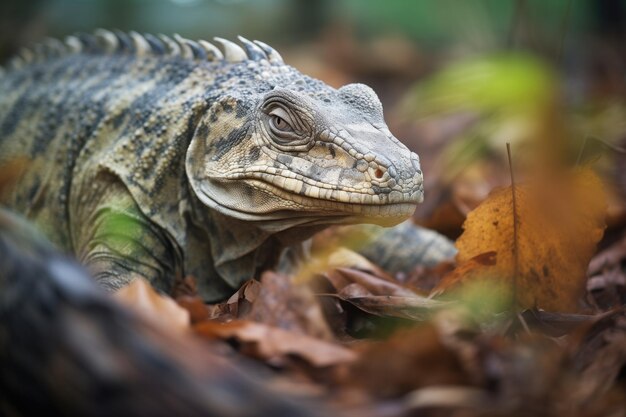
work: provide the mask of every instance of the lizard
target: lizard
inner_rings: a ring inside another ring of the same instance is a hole
[[[24,50],[0,71],[0,166],[24,157],[30,164],[11,191],[2,196],[0,203],[32,220],[55,245],[78,258],[103,288],[115,291],[141,276],[162,292],[171,292],[177,277],[191,275],[197,279],[198,291],[206,302],[216,302],[230,295],[244,282],[276,263],[286,247],[297,251],[315,233],[331,225],[368,223],[393,226],[410,217],[423,197],[423,177],[418,156],[393,136],[385,122],[381,102],[372,88],[355,82],[336,89],[287,65],[277,51],[265,43],[239,37],[240,44],[216,37],[221,49],[208,41],[100,29],[92,33],[69,36],[64,41],[51,39]]]

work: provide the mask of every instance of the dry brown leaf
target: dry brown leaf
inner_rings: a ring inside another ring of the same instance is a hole
[[[381,342],[367,342],[358,347],[361,354],[356,362],[350,366],[346,383],[359,387],[368,391],[372,396],[386,398],[405,394],[417,388],[428,386],[451,385],[471,385],[471,378],[467,373],[460,357],[443,342],[438,330],[434,324],[426,323],[416,328],[397,332],[388,340]]]
[[[273,326],[296,333],[304,334],[324,340],[333,340],[333,335],[324,318],[323,313],[316,298],[308,286],[293,283],[290,277],[269,271],[263,273],[256,297],[248,313],[244,315],[239,315],[238,318],[244,318],[248,320]]]
[[[338,292],[342,291],[344,287],[353,284],[358,284],[373,295],[387,295],[411,297],[416,295],[416,293],[402,286],[390,278],[382,278],[356,269],[348,268],[338,268],[329,272],[326,276]]]
[[[444,261],[432,267],[419,265],[414,268],[407,276],[404,281],[405,285],[415,289],[423,294],[428,294],[442,279],[446,275],[456,268],[456,262],[452,260],[450,261]]]
[[[243,283],[239,290],[232,295],[227,301],[215,304],[205,304],[196,292],[185,291],[176,297],[176,302],[190,313],[192,324],[208,320],[228,321],[246,316],[250,311],[253,304],[257,299],[261,284],[256,280],[252,279]]]
[[[619,389],[619,382],[622,378],[621,373],[626,365],[626,311],[623,307],[608,313],[596,316],[594,322],[581,326],[571,337],[573,346],[576,351],[574,365],[580,373],[579,383],[576,387],[575,395],[581,403],[590,401],[610,391],[621,391],[621,405],[626,407],[626,399],[623,395],[623,391]]]
[[[176,298],[176,303],[181,307],[188,311],[191,324],[193,324],[205,320],[214,318],[220,315],[221,310],[217,313],[206,305],[202,299],[198,296],[183,295]]]
[[[116,292],[114,296],[119,302],[136,311],[144,317],[168,329],[175,330],[181,330],[189,328],[190,318],[188,311],[181,307],[172,299],[166,296],[158,294],[148,282],[142,278],[137,278],[129,285]]]
[[[243,320],[235,320],[228,323],[221,323],[214,321],[206,321],[194,326],[195,331],[204,337],[224,339],[234,339],[247,346],[245,350],[255,356],[268,360],[284,359],[287,355],[295,355],[300,357],[316,367],[325,367],[350,362],[356,359],[356,353],[341,346],[302,334],[296,333],[259,323]]]
[[[334,298],[347,302],[364,312],[383,317],[392,317],[413,320],[424,320],[436,309],[444,307],[449,304],[440,301],[427,298],[402,285],[397,281],[387,275],[377,276],[367,272],[351,268],[336,268],[323,275],[323,279],[329,284],[317,289],[318,295],[327,299]]]
[[[605,227],[604,219],[606,208],[605,199],[600,180],[588,167],[548,180],[516,186],[517,241],[514,236],[512,192],[510,187],[497,190],[475,210],[470,213],[464,225],[464,232],[456,243],[458,250],[457,261],[459,265],[456,270],[444,278],[433,293],[440,293],[476,280],[487,279],[499,281],[505,289],[503,296],[509,297],[516,269],[517,273],[516,281],[517,305],[522,308],[537,307],[552,311],[575,311],[579,300],[584,293],[587,266]],[[495,257],[495,262],[476,262],[491,251]]]
[[[253,305],[256,301],[259,294],[261,285],[260,282],[254,279],[251,279],[243,283],[243,284],[226,302],[216,305],[224,314],[233,318],[240,318],[248,314]]]
[[[173,292],[173,297],[177,304],[189,312],[191,323],[194,324],[206,320],[214,320],[227,321],[238,317],[240,312],[247,312],[255,298],[258,291],[259,282],[255,280],[250,280],[245,282],[236,293],[231,296],[226,302],[214,304],[205,304],[204,300],[199,296],[196,283],[195,278],[191,276],[187,276],[182,280],[178,281],[175,286]]]
[[[495,266],[497,253],[494,251],[489,251],[475,256],[463,262],[447,274],[437,288],[433,290],[432,294],[435,295],[447,288],[454,287],[462,284],[467,281],[478,279],[487,275],[484,271],[485,267]]]
[[[589,264],[588,273],[591,276],[598,275],[606,268],[611,268],[620,265],[626,257],[626,236],[622,236],[619,240],[595,255]]]
[[[589,279],[587,283],[587,289],[589,294],[588,299],[601,309],[606,310],[626,304],[626,272],[623,267],[624,262],[626,259],[626,235],[623,235],[620,239],[594,256],[589,265],[588,271]]]
[[[374,315],[385,317],[393,317],[419,321],[427,320],[435,311],[449,306],[451,304],[435,300],[418,296],[405,297],[403,296],[391,296],[359,295],[355,292],[352,294],[337,295],[337,297],[353,305],[361,310]]]

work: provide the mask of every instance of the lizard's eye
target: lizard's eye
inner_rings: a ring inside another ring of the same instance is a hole
[[[272,145],[284,150],[305,150],[310,148],[315,142],[312,140],[314,131],[313,127],[312,112],[300,102],[301,98],[289,95],[285,93],[280,94],[273,92],[266,97],[261,108],[261,113],[260,117],[264,132],[267,133],[267,138],[272,141]]]
[[[270,120],[270,126],[273,131],[276,134],[293,132],[294,130],[290,122],[290,115],[283,109],[278,107],[269,112]]]
[[[273,117],[272,115],[272,123],[274,128],[281,131],[291,131],[293,130],[289,124],[279,116],[274,115]]]

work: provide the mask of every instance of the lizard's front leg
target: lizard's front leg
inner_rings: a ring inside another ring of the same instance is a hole
[[[71,219],[74,248],[77,257],[89,270],[99,285],[108,290],[116,290],[127,285],[139,276],[145,278],[156,288],[165,292],[171,292],[177,274],[176,266],[180,264],[176,258],[176,251],[172,242],[167,238],[162,230],[143,215],[124,186],[120,184],[113,184],[102,190],[101,194],[92,197],[87,205],[74,211],[75,216]]]

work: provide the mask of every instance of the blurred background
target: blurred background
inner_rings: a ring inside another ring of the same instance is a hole
[[[91,31],[97,27],[155,33],[178,34],[191,39],[208,39],[218,36],[234,39],[237,34],[267,42],[279,50],[288,64],[335,87],[351,82],[362,82],[374,87],[381,99],[391,131],[421,156],[426,179],[426,200],[415,215],[417,221],[455,238],[465,217],[495,186],[510,184],[505,143],[512,143],[514,165],[522,174],[573,161],[580,163],[595,157],[599,171],[613,184],[610,222],[623,224],[624,157],[620,150],[626,146],[625,65],[626,0],[424,0],[418,1],[382,0],[1,0],[0,5],[0,62],[45,36],[62,37],[78,31]]]

